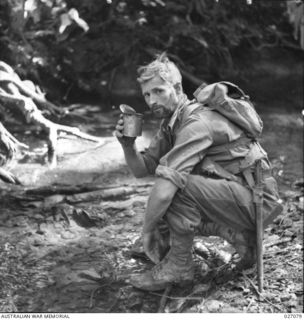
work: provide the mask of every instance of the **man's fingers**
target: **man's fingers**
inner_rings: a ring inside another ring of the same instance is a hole
[[[114,135],[118,138],[122,138],[123,136],[122,132],[116,130],[115,132],[114,130]]]
[[[155,242],[150,244],[152,246],[149,248],[145,249],[145,252],[146,254],[152,262],[157,263],[160,261],[159,253],[155,245]]]
[[[116,130],[121,131],[123,130],[124,126],[119,124],[116,125]]]
[[[153,232],[152,232],[145,234],[143,237],[143,244],[144,250],[149,259],[155,263],[157,263],[160,261],[160,257],[158,247],[158,239],[155,239],[155,237]]]
[[[157,254],[150,252],[146,252],[146,253],[150,260],[156,264],[160,262],[159,256]]]
[[[123,136],[123,132],[122,134],[123,130],[124,126],[123,127],[124,122],[122,118],[122,116],[124,115],[120,114],[120,118],[117,122],[117,124],[115,128],[114,135],[118,138],[122,138]]]

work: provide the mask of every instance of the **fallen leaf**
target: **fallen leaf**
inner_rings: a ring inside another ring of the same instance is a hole
[[[211,287],[211,283],[208,283],[204,284],[200,284],[196,285],[193,289],[192,295],[198,294],[201,293],[208,291]]]
[[[78,273],[78,276],[81,278],[90,280],[95,281],[100,281],[102,279],[99,274],[98,274],[94,268],[89,268],[91,269],[83,270],[82,272]]]
[[[224,304],[223,302],[216,300],[209,300],[205,302],[205,306],[209,312],[213,313],[217,312],[221,312],[221,310]]]

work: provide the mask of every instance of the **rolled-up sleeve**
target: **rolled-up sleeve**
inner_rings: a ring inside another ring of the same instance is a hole
[[[186,185],[188,177],[195,165],[201,161],[205,155],[207,149],[211,146],[213,141],[211,133],[206,122],[202,117],[196,116],[190,116],[187,120],[177,131],[173,148],[160,159],[159,164],[156,169],[156,176],[169,180],[182,190]]]

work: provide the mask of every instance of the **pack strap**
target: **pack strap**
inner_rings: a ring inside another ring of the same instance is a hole
[[[241,146],[250,146],[250,145],[254,140],[250,138],[249,138],[243,134],[237,139],[220,145],[219,145],[208,148],[208,155],[210,156],[213,154],[215,154],[223,152],[228,150],[228,151],[234,148]]]
[[[234,84],[230,82],[226,81],[222,81],[219,83],[226,85],[228,88],[228,92],[231,91],[232,95],[234,92],[239,94],[238,95],[242,98],[248,100],[250,99],[248,95],[246,95],[244,91],[241,88]],[[228,94],[229,96],[229,93]]]
[[[242,170],[242,175],[243,175],[245,180],[250,188],[251,189],[253,190],[254,189],[256,184],[253,175],[251,168],[246,168],[243,172]]]
[[[272,170],[264,170],[263,167],[262,163],[262,159],[258,159],[254,164],[254,168],[250,167],[243,170],[241,174],[242,174],[248,186],[249,186],[253,193],[253,202],[257,204],[262,204],[263,200],[263,186],[265,179],[266,179],[272,176],[271,171]]]
[[[235,141],[235,143],[228,144],[228,148],[225,149],[228,150],[231,148],[241,145],[245,145],[250,147],[250,148],[247,154],[244,158],[240,159],[236,159],[232,161],[227,165],[225,165],[225,169],[232,174],[236,175],[243,172],[248,168],[251,168],[255,164],[257,160],[263,159],[267,159],[267,155],[264,151],[260,146],[260,144],[249,139],[245,137],[245,138],[241,139],[237,139],[241,141]],[[223,149],[217,148],[216,151],[220,150],[224,150],[224,147]],[[208,151],[208,156],[212,156],[211,155]],[[248,140],[250,140],[249,146],[248,144]],[[247,176],[249,173],[248,171]]]

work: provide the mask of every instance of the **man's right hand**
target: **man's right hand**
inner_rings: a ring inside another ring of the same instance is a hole
[[[114,134],[120,143],[123,147],[128,147],[133,146],[135,141],[136,137],[128,137],[123,135],[124,122],[123,119],[123,114],[120,114],[120,119],[119,119],[115,128]]]
[[[156,228],[155,230],[151,232],[143,233],[143,246],[145,253],[151,261],[155,263],[156,265],[160,260],[161,256],[160,255],[160,246],[161,236],[158,230]]]

